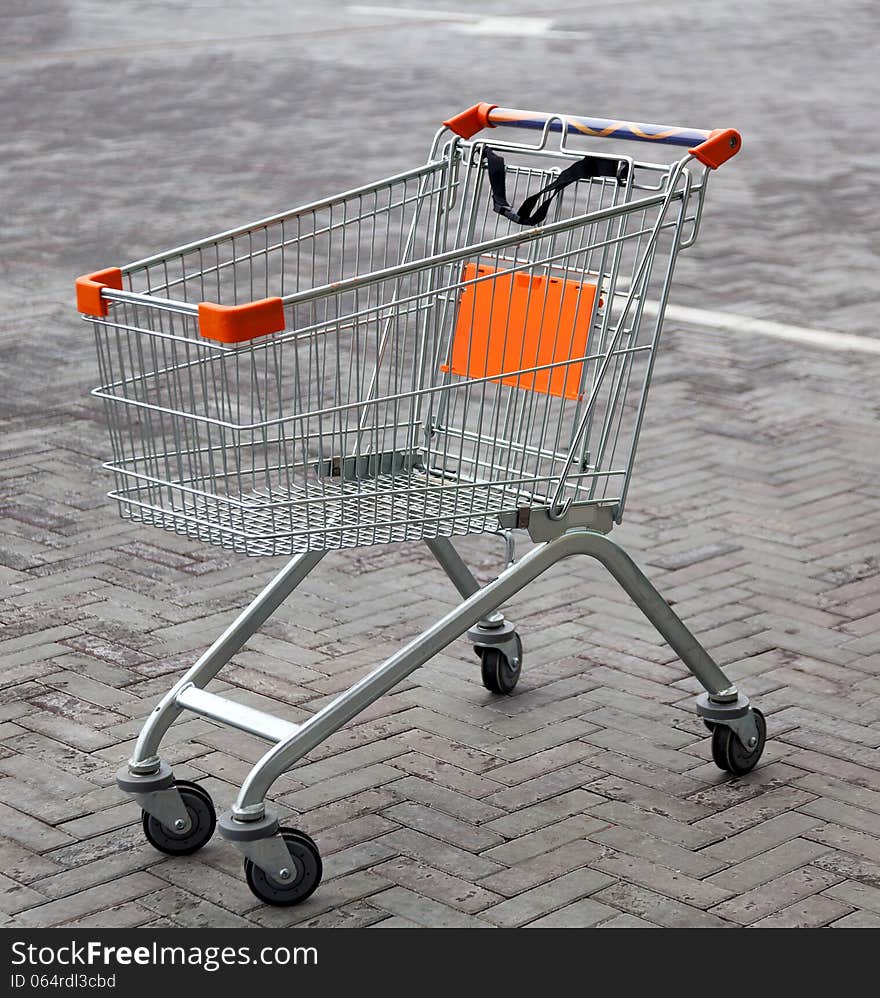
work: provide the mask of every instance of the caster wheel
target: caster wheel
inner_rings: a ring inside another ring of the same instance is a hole
[[[516,646],[517,650],[515,663],[496,647],[486,647],[478,649],[481,660],[482,681],[488,691],[498,694],[511,694],[515,688],[521,673],[523,652],[521,639],[516,634]]]
[[[290,879],[286,882],[279,881],[270,876],[248,859],[244,860],[245,876],[249,887],[254,895],[265,903],[277,906],[293,906],[307,899],[319,885],[323,870],[320,855],[316,844],[306,833],[290,828],[280,828],[280,832],[291,856]]]
[[[713,760],[719,768],[738,776],[750,772],[758,762],[762,754],[766,739],[766,722],[760,709],[752,708],[758,732],[758,742],[751,750],[745,747],[731,728],[720,724],[715,725],[712,731],[712,752]]]
[[[143,827],[146,838],[156,849],[166,854],[178,856],[192,854],[204,846],[210,839],[214,832],[216,824],[216,813],[210,796],[202,787],[195,783],[181,780],[176,782],[176,787],[180,794],[191,820],[190,829],[181,833],[167,827],[147,812],[143,812]]]

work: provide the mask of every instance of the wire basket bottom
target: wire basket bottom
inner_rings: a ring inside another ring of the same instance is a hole
[[[503,511],[536,504],[533,495],[489,484],[462,484],[430,475],[422,476],[422,488],[414,488],[413,474],[381,476],[366,482],[324,480],[316,485],[270,488],[230,497],[193,494],[167,487],[161,497],[142,486],[113,492],[123,518],[160,528],[200,542],[252,556],[288,556],[309,551],[335,550],[500,530],[498,515]]]

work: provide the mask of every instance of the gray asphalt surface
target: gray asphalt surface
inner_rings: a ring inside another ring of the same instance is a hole
[[[439,120],[482,98],[501,104],[705,127],[735,126],[744,133],[744,152],[717,179],[702,243],[680,268],[677,301],[872,335],[878,294],[876,197],[880,133],[872,124],[876,105],[877,7],[872,3],[763,2],[618,2],[610,5],[481,3],[480,12],[550,18],[555,36],[506,35],[503,21],[477,34],[478,24],[445,19],[446,4],[388,3],[368,14],[343,4],[273,1],[241,5],[14,0],[4,5],[0,68],[3,85],[3,183],[7,205],[3,271],[5,295],[68,304],[70,274],[118,263],[416,163],[422,159]]]

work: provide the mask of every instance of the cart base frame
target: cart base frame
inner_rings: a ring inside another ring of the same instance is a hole
[[[576,528],[539,544],[482,588],[447,538],[434,538],[425,542],[462,597],[462,603],[299,726],[206,691],[206,686],[322,559],[324,552],[309,552],[294,557],[172,688],[146,720],[130,762],[116,777],[120,789],[136,798],[144,812],[182,836],[189,830],[191,817],[176,786],[171,768],[158,757],[162,738],[175,719],[186,709],[258,736],[274,743],[249,772],[231,809],[218,820],[219,833],[234,844],[250,862],[279,885],[291,880],[295,863],[273,813],[267,811],[266,798],[273,784],[305,755],[458,638],[466,633],[477,649],[495,648],[508,658],[521,654],[516,630],[498,608],[558,562],[573,556],[592,557],[604,566],[689,669],[705,691],[697,700],[696,709],[712,732],[715,762],[737,774],[748,770],[720,762],[715,743],[719,736],[726,737],[738,752],[755,755],[747,769],[755,765],[763,747],[762,720],[627,553],[600,529]]]

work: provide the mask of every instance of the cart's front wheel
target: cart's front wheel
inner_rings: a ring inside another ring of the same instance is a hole
[[[323,869],[318,847],[306,833],[292,828],[280,828],[280,832],[291,858],[285,881],[275,879],[247,858],[244,861],[244,870],[248,885],[254,895],[265,903],[277,906],[291,906],[302,902],[314,892],[321,880]]]
[[[766,721],[761,711],[756,708],[752,708],[757,730],[757,740],[754,746],[748,747],[743,744],[732,728],[721,724],[715,724],[712,730],[712,750],[713,760],[719,768],[738,776],[750,772],[757,764],[762,754],[766,739]]]
[[[521,673],[523,652],[521,639],[516,634],[515,639],[516,647],[515,654],[512,659],[497,647],[483,647],[479,649],[483,685],[490,691],[497,694],[511,694],[516,686]]]
[[[147,812],[143,812],[143,827],[146,838],[156,849],[170,855],[187,855],[196,852],[210,840],[216,827],[216,814],[210,795],[198,784],[189,781],[179,780],[175,785],[182,799],[190,819],[190,825],[187,830],[181,831],[167,827]]]

